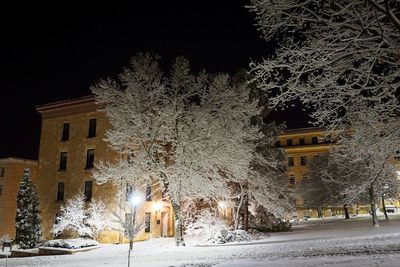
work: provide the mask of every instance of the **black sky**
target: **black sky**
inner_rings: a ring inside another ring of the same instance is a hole
[[[18,2],[1,6],[0,69],[0,158],[9,156],[37,159],[40,136],[40,115],[34,110],[35,105],[88,95],[90,85],[103,77],[114,77],[126,66],[132,56],[141,51],[151,51],[160,55],[166,67],[177,56],[186,56],[190,61],[195,71],[205,69],[210,72],[226,72],[233,73],[248,66],[251,59],[258,60],[272,53],[275,46],[265,43],[253,25],[254,17],[243,7],[249,2],[240,0],[228,1],[129,1],[129,4],[115,1],[86,3],[79,3],[54,1],[49,3],[33,1],[29,4]],[[281,120],[287,120],[289,127],[304,127],[304,118],[286,112],[274,115]]]

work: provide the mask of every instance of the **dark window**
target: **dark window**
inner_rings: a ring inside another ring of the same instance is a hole
[[[293,144],[292,139],[287,139],[287,146],[292,146]]]
[[[289,179],[289,183],[290,185],[294,185],[295,183],[295,176],[290,176]]]
[[[151,231],[151,213],[149,212],[145,212],[145,232],[148,233]]]
[[[294,166],[294,158],[292,157],[288,157],[288,166]]]
[[[96,119],[90,119],[89,124],[89,128],[88,137],[91,138],[96,136],[96,121],[97,123]]]
[[[126,201],[130,201],[131,195],[132,197],[133,187],[130,185],[126,185],[126,193],[125,198],[126,196]]]
[[[93,182],[91,181],[85,181],[84,187],[84,191],[85,201],[87,202],[91,201],[92,195],[92,188]]]
[[[299,141],[299,145],[305,145],[305,138],[300,138]]]
[[[69,140],[70,124],[71,123],[64,123],[63,126],[62,136],[61,141],[65,141]]]
[[[96,150],[92,149],[88,149],[87,151],[86,168],[87,169],[93,168],[94,164],[94,155],[95,157],[94,151]]]
[[[64,182],[58,182],[57,189],[57,201],[64,201]]]
[[[280,147],[281,145],[280,140],[279,140],[275,142],[275,147]]]
[[[0,167],[0,177],[4,177],[5,169],[5,167]]]
[[[317,136],[313,136],[312,139],[312,144],[318,144],[318,137]]]
[[[1,184],[0,187],[0,197],[2,194],[3,186]]]
[[[300,159],[301,166],[302,164],[303,166],[307,164],[307,160],[306,156],[301,156]]]
[[[152,199],[152,190],[151,185],[147,185],[146,190],[146,201],[151,201]]]
[[[59,170],[66,170],[67,164],[67,152],[61,152],[60,157],[60,163]]]

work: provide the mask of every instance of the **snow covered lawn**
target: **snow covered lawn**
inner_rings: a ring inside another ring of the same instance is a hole
[[[349,221],[339,220],[315,221],[295,226],[292,232],[286,233],[274,233],[264,239],[231,245],[223,245],[196,247],[174,247],[174,239],[155,239],[144,242],[135,243],[134,247],[133,266],[239,266],[319,266],[323,265],[344,266],[399,266],[400,258],[400,216],[392,216],[392,221],[388,224],[382,222],[382,226],[376,229],[371,227],[369,218],[354,218]],[[53,256],[26,258],[17,258],[9,259],[9,266],[66,266],[70,267],[91,266],[127,266],[127,257],[128,245],[118,245],[104,244],[97,250],[65,256]],[[0,266],[5,266],[5,260],[0,258]]]

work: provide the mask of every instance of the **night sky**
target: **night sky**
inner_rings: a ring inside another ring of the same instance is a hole
[[[16,3],[1,7],[0,82],[0,157],[19,157],[37,159],[40,136],[40,117],[33,107],[45,103],[89,95],[89,86],[101,78],[115,77],[136,53],[143,51],[155,52],[161,56],[163,66],[169,66],[175,57],[183,55],[189,59],[195,72],[204,69],[210,72],[226,72],[233,73],[248,66],[251,59],[258,60],[273,53],[275,46],[264,41],[253,25],[254,17],[244,7],[247,1],[219,1],[131,1],[129,5],[109,0],[108,4],[96,3],[57,3],[47,3],[34,1],[30,4]],[[294,115],[292,111],[274,113],[273,117],[281,121],[286,120],[289,127],[304,127],[304,116]]]

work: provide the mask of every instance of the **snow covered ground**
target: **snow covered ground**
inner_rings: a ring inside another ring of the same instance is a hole
[[[235,266],[361,266],[400,266],[400,215],[392,215],[390,223],[381,222],[381,228],[372,228],[369,216],[354,218],[349,221],[339,220],[308,221],[294,227],[292,232],[284,233],[274,233],[264,238],[251,242],[228,245],[175,247],[173,239],[154,239],[149,241],[135,243],[134,247],[133,266],[216,266],[220,267]],[[117,245],[105,244],[98,249],[73,255],[24,258],[14,258],[8,260],[8,266],[61,266],[65,267],[96,266],[127,266],[127,245]],[[5,259],[0,259],[0,266],[5,266]]]

